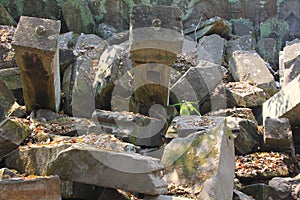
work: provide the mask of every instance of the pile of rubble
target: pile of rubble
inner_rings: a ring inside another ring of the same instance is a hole
[[[259,28],[260,36],[252,34],[257,27],[243,21],[230,22],[220,17],[214,17],[200,23],[195,27],[182,29],[182,11],[176,7],[162,6],[137,5],[132,8],[130,31],[116,33],[102,24],[106,36],[69,32],[60,34],[60,22],[55,20],[21,16],[17,28],[0,24],[0,199],[141,199],[150,200],[179,199],[296,199],[300,197],[299,152],[300,99],[298,94],[300,90],[300,39],[283,37],[289,29],[285,23],[275,18],[262,22]],[[64,14],[78,1],[67,1],[63,7]],[[90,33],[91,29],[81,32]],[[70,22],[66,19],[68,27]]]

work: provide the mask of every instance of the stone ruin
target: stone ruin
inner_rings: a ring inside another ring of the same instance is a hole
[[[300,95],[300,4],[297,0],[235,1],[220,0],[172,1],[83,1],[75,0],[53,1],[0,1],[0,199],[94,199],[109,200],[142,199],[146,200],[231,199],[300,199],[299,157]]]

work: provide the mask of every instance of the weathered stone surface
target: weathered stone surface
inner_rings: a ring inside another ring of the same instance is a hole
[[[12,18],[3,5],[0,2],[0,24],[5,25],[10,25],[15,26],[17,25],[16,21]]]
[[[189,198],[179,197],[172,196],[162,195],[154,196],[146,195],[143,200],[193,200]]]
[[[260,37],[263,38],[274,38],[277,42],[278,47],[280,50],[283,46],[283,45],[288,38],[288,36],[289,26],[287,22],[283,20],[275,18],[271,18],[261,23],[260,26]]]
[[[89,8],[86,3],[79,0],[68,0],[61,6],[63,16],[69,30],[79,34],[82,33],[87,33],[85,34],[93,33],[95,24],[92,14]]]
[[[201,23],[199,27],[197,27],[196,32],[195,34],[195,27],[192,27],[188,29],[185,29],[184,33],[192,38],[194,38],[194,40],[197,40],[201,38],[206,35],[217,34],[224,38],[228,39],[230,38],[232,33],[231,24],[230,22],[217,16],[215,17],[214,17]]]
[[[165,128],[165,122],[161,120],[149,117],[144,116],[140,114],[136,114],[125,112],[115,112],[100,110],[96,110],[93,115],[93,119],[96,120],[103,131],[114,135],[124,140],[132,143],[136,145],[143,146],[153,147],[162,145],[162,134],[164,134]]]
[[[254,184],[246,186],[241,189],[242,192],[248,195],[253,197],[254,199],[258,199],[265,200],[269,199],[270,189],[271,188],[267,185],[263,183],[257,183],[259,184]]]
[[[233,195],[233,200],[253,200],[253,198],[249,196],[242,192],[236,190],[232,191],[234,192]]]
[[[116,45],[117,45],[128,42],[129,38],[129,32],[130,34],[129,30],[127,31],[117,33],[111,37],[110,37],[106,40],[109,46]]]
[[[14,36],[15,31],[15,27],[11,26],[6,26],[0,25],[0,54],[2,55],[0,58],[0,69],[4,69],[8,68],[15,67],[17,66],[14,57],[15,54],[14,49],[13,49],[11,44]]]
[[[264,122],[264,141],[267,149],[271,150],[291,152],[294,153],[294,147],[292,133],[291,127],[287,118],[271,118],[267,117]]]
[[[189,135],[198,131],[203,131],[211,128],[215,126],[219,123],[220,123],[220,117],[212,117],[193,115],[184,115],[182,116],[178,116],[173,119],[166,133],[165,137],[168,138],[185,137]]]
[[[131,72],[132,68],[131,62],[129,58],[129,53],[125,47],[116,45],[109,47],[104,51],[99,60],[98,69],[96,73],[95,78],[93,85],[96,91],[95,95],[96,101],[96,108],[103,109],[111,109],[111,100],[113,91],[116,85],[120,88],[115,92],[119,95],[124,94],[126,98],[128,92],[131,97],[132,91],[133,86],[129,84],[131,83],[132,85],[133,79]],[[123,76],[128,74],[128,70],[131,76]]]
[[[253,21],[251,21],[248,19],[238,18],[240,19],[234,19],[230,20],[230,21],[232,25],[232,33],[235,35],[239,36],[250,35],[255,33],[254,25]]]
[[[16,60],[20,71],[26,108],[29,112],[35,109],[44,108],[58,112],[60,105],[60,97],[61,95],[60,80],[57,42],[60,29],[60,21],[22,16],[17,27],[13,43],[16,53]]]
[[[233,55],[234,51],[240,50],[244,51],[248,51],[253,50],[256,48],[256,42],[255,38],[251,35],[244,35],[236,39],[232,39],[227,41],[226,56],[226,60],[228,60],[229,61]]]
[[[9,89],[4,82],[0,80],[0,113],[0,121],[2,120],[7,116],[8,112],[11,108],[15,102],[15,99],[12,92]]]
[[[225,50],[224,48],[225,40],[225,39],[220,37],[219,35],[213,34],[214,35],[205,36],[199,40],[197,47],[198,55],[197,61],[200,62],[200,60],[205,60],[209,62],[221,65],[223,62],[223,58]]]
[[[105,41],[103,39],[96,35],[92,34],[86,34],[80,33],[82,34],[78,37],[77,42],[74,48],[74,51],[73,51],[76,56],[84,55],[88,57],[92,60],[98,60],[100,56],[106,47],[107,45]]]
[[[278,60],[279,55],[279,51],[276,40],[273,38],[263,38],[259,40],[257,45],[258,51],[258,52],[265,62],[269,63],[274,71],[277,71],[279,67],[279,58]]]
[[[205,61],[202,61],[195,67],[190,68],[171,88],[170,101],[173,102],[180,102],[185,101],[196,102],[200,102],[204,100],[210,95],[211,95],[214,90],[218,85],[222,83],[222,79],[226,72],[222,66],[210,63]]]
[[[116,35],[117,31],[113,26],[103,23],[102,23],[98,25],[98,27],[97,31],[99,36],[105,40]]]
[[[243,119],[238,117],[226,117],[228,129],[229,128],[232,132],[235,137],[234,139],[235,153],[235,154],[239,155],[243,154],[242,155],[253,152],[258,149],[257,148],[259,143],[259,137],[257,125],[252,121],[247,119]]]
[[[130,154],[111,152],[89,147],[78,146],[74,146],[61,152],[54,161],[49,164],[47,171],[48,174],[58,174],[63,180],[67,180],[101,186],[124,189],[130,191],[154,195],[165,193],[167,192],[166,184],[160,176],[159,173],[163,168],[158,159],[146,157],[136,154]],[[87,173],[82,173],[84,169],[89,169]]]
[[[276,177],[269,181],[268,185],[270,189],[269,195],[272,199],[285,200],[293,200],[299,198],[300,193],[299,190],[299,186],[300,182],[299,175],[293,178],[289,177],[285,178],[280,177]]]
[[[20,177],[20,175],[16,174],[16,172],[11,170],[7,168],[1,168],[0,171],[0,181],[3,180],[7,179],[16,178]]]
[[[23,141],[30,133],[31,132],[28,126],[25,124],[19,119],[8,119],[10,118],[3,120],[0,124],[0,161],[4,157],[9,153],[18,148],[18,147]]]
[[[230,59],[229,66],[233,77],[235,81],[249,81],[256,85],[257,87],[261,88],[270,95],[273,95],[277,91],[274,78],[266,66],[262,58],[254,51],[235,51],[232,56],[232,59]]]
[[[16,179],[12,179],[4,180],[0,181],[0,199],[9,199],[14,200],[12,199],[33,200],[61,200],[60,180],[58,176],[52,176],[50,177],[42,177],[30,178],[23,180],[22,178]]]
[[[267,96],[263,89],[259,88],[254,85],[247,82],[239,81],[241,82],[230,82],[227,84],[225,86],[228,92],[228,96],[229,100],[227,100],[234,104],[229,106],[231,106],[252,107],[261,105],[266,101],[267,97]]]
[[[289,45],[283,48],[283,50],[280,54],[280,63],[279,68],[280,78],[280,82],[282,86],[283,87],[296,78],[299,73],[300,75],[300,43],[294,43],[296,44]]]
[[[20,105],[16,102],[15,102],[8,112],[8,116],[11,117],[25,118],[27,115],[25,108],[25,106],[22,106]]]
[[[56,113],[50,110],[42,109],[38,109],[40,110],[32,111],[29,118],[41,121],[51,121],[59,118],[59,115]]]
[[[12,67],[14,68],[1,69],[0,72],[0,80],[4,82],[10,90],[13,90],[22,89],[22,84],[19,69],[16,67]]]
[[[298,94],[299,93],[295,92],[300,90],[300,75],[298,75],[295,79],[284,87],[277,93],[269,99],[263,104],[263,119],[266,119],[268,117],[274,118],[278,118],[285,117],[289,119],[292,126],[295,126],[300,125],[300,99]]]
[[[165,147],[162,162],[166,167],[164,178],[168,184],[169,192],[172,193],[185,193],[194,198],[201,199],[218,199],[222,198],[227,199],[232,199],[233,189],[234,167],[234,145],[231,131],[227,127],[224,117],[217,125],[205,131],[195,132],[184,138],[178,138],[174,139]]]

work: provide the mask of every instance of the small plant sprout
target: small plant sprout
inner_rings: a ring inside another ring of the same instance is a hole
[[[180,103],[172,104],[175,106],[180,106],[180,116],[189,115],[193,112],[197,113],[197,115],[201,116],[201,113],[196,109],[194,105],[198,105],[198,102],[191,102],[187,101],[183,101]]]

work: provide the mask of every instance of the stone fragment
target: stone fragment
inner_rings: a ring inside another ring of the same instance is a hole
[[[259,88],[254,85],[247,82],[239,81],[241,82],[230,82],[225,85],[226,88],[228,92],[229,101],[232,102],[229,104],[234,104],[229,106],[251,107],[262,105],[266,100],[267,96],[263,89]]]
[[[277,92],[277,91],[274,78],[266,66],[262,58],[254,51],[235,51],[232,56],[230,60],[229,65],[231,72],[232,75],[235,81],[249,81],[254,84],[258,87],[262,89],[270,95],[272,95]]]
[[[242,155],[256,151],[259,143],[259,137],[257,125],[252,121],[247,119],[243,119],[238,117],[226,117],[227,123],[228,128],[230,129],[235,137],[234,139],[235,153],[237,155]]]
[[[69,66],[76,61],[76,57],[73,52],[72,50],[64,49],[59,49],[60,67],[60,75],[63,76],[64,72],[68,66]]]
[[[22,89],[22,84],[21,80],[20,73],[19,69],[16,67],[12,67],[14,68],[0,69],[0,80],[4,82],[11,91],[15,90]]]
[[[1,168],[0,171],[0,181],[3,180],[7,179],[16,178],[20,177],[20,175],[16,174],[16,172],[11,170],[7,168]]]
[[[109,38],[114,36],[117,32],[117,31],[113,26],[103,23],[102,23],[98,25],[98,27],[97,31],[99,36],[105,40],[107,40]]]
[[[226,56],[226,60],[228,60],[229,61],[233,55],[234,51],[240,50],[243,51],[247,51],[254,50],[256,47],[256,42],[255,38],[251,35],[244,35],[238,38],[232,39],[227,41]]]
[[[205,36],[199,40],[197,47],[198,55],[197,61],[199,62],[202,60],[206,60],[206,61],[220,65],[223,63],[223,58],[225,50],[224,48],[225,40],[225,39],[216,34],[212,34],[214,35]]]
[[[20,105],[16,102],[15,102],[8,112],[8,116],[10,117],[25,118],[27,115],[25,108],[25,106],[22,106]]]
[[[300,76],[299,74],[296,78],[284,87],[277,93],[269,99],[263,104],[263,117],[264,121],[267,117],[274,118],[280,118],[284,117],[289,119],[290,123],[292,126],[296,126],[300,125],[300,114],[299,116],[300,108],[300,100],[299,96],[297,92],[298,91],[300,90]]]
[[[300,182],[299,175],[293,178],[289,177],[276,177],[269,181],[268,185],[270,189],[269,195],[272,199],[285,200],[293,200],[299,198],[300,193],[299,188]]]
[[[211,63],[206,61],[202,61],[195,67],[190,68],[171,88],[170,101],[175,103],[176,102],[180,102],[184,101],[189,102],[200,102],[204,101],[207,97],[211,95],[216,87],[222,83],[222,80],[226,72],[222,66]]]
[[[57,45],[60,28],[60,21],[56,21],[48,19],[44,19],[22,16],[17,27],[13,43],[16,53],[16,60],[20,71],[26,108],[29,112],[35,109],[42,108],[49,109],[57,112],[60,107],[60,97],[61,95],[59,67],[58,56],[58,47]]]
[[[271,18],[260,24],[260,37],[263,38],[273,38],[277,41],[278,49],[281,49],[286,40],[288,39],[289,25],[285,20],[280,19],[273,17],[275,18]]]
[[[73,51],[74,55],[79,56],[80,56],[84,55],[88,57],[92,60],[98,60],[102,53],[105,49],[107,46],[106,42],[103,39],[96,35],[92,34],[85,34],[81,33],[77,40],[77,42],[75,46]]]
[[[79,146],[74,146],[61,152],[57,156],[55,160],[48,165],[47,174],[56,174],[60,176],[62,180],[66,180],[107,187],[124,189],[130,191],[153,195],[162,194],[167,192],[166,184],[160,176],[159,173],[163,168],[158,159],[143,156],[136,154],[131,154],[111,152],[89,147],[84,147],[77,145]],[[82,173],[84,169],[89,169],[87,173]]]
[[[25,180],[21,178],[15,179],[9,179],[0,181],[0,199],[8,199],[37,200],[61,200],[60,180],[58,176],[51,176],[49,177],[42,177],[28,178],[24,178]]]
[[[206,35],[217,34],[224,38],[228,39],[231,37],[232,33],[231,23],[228,21],[220,17],[216,16],[201,23],[197,28],[195,32],[195,27],[192,27],[188,29],[185,29],[185,30],[184,34],[189,36],[195,40],[196,41]],[[196,31],[196,35],[195,33]]]
[[[233,200],[253,200],[253,198],[249,196],[244,193],[237,190],[232,191],[234,192],[233,195]]]
[[[95,89],[96,108],[103,109],[111,109],[111,101],[114,96],[122,96],[127,97],[132,95],[133,85],[132,65],[129,57],[129,53],[126,48],[118,45],[113,46],[109,47],[104,51],[99,60],[98,69],[96,73],[94,83],[93,81],[93,86]],[[118,86],[115,88],[116,84]]]
[[[143,146],[153,147],[162,145],[162,136],[165,130],[165,122],[161,120],[145,116],[140,114],[136,114],[127,112],[115,112],[100,110],[96,110],[93,115],[93,118],[99,125],[103,131],[114,135],[121,139],[132,143],[136,145]]]
[[[11,45],[15,32],[15,27],[11,26],[9,26],[1,25],[1,22],[0,25],[0,54],[2,55],[0,58],[0,69],[5,69],[15,67],[17,66],[16,63],[14,56],[15,56],[15,52]]]
[[[269,63],[274,71],[277,71],[279,67],[278,56],[279,58],[279,50],[277,45],[277,41],[273,38],[263,38],[259,40],[257,46],[259,55],[263,58],[265,62]]]
[[[296,44],[289,45],[283,48],[283,50],[280,54],[280,59],[279,57],[280,62],[279,69],[280,78],[280,82],[282,87],[286,86],[286,85],[297,77],[300,73],[300,43],[294,43]]]
[[[287,118],[271,118],[267,117],[264,122],[264,142],[268,150],[279,151],[294,153],[294,147],[292,133],[291,127]]]
[[[7,116],[8,112],[14,104],[15,103],[15,99],[12,92],[9,89],[4,82],[0,80],[0,113],[0,121],[2,120]]]
[[[92,14],[89,8],[86,3],[79,0],[68,0],[61,6],[63,16],[69,30],[79,34],[81,33],[90,34],[88,33],[93,33],[95,24]]]
[[[223,117],[215,126],[203,131],[195,132],[184,138],[175,138],[170,143],[165,146],[162,159],[162,163],[166,166],[166,170],[164,174],[164,178],[168,184],[169,193],[185,193],[194,198],[195,199],[217,199],[221,198],[228,199],[232,199],[233,191],[234,165],[234,145],[231,131],[227,128],[225,119]]]
[[[0,124],[0,161],[4,157],[9,153],[17,149],[18,147],[23,141],[31,132],[28,126],[21,120],[16,118],[17,119],[8,119],[10,118],[3,120]]]
[[[248,195],[253,197],[254,199],[258,199],[265,200],[269,199],[270,189],[271,188],[267,185],[263,183],[259,183],[255,184],[249,185],[243,187],[240,191]]]
[[[117,33],[107,39],[106,40],[109,46],[116,45],[120,45],[124,43],[126,44],[127,41],[128,43],[129,37],[129,32],[130,34],[129,30],[126,31]]]
[[[179,197],[174,196],[162,195],[154,196],[146,195],[143,200],[193,200],[189,198]]]
[[[238,18],[240,19],[231,19],[230,21],[232,25],[232,31],[233,35],[241,36],[254,34],[255,33],[253,21],[251,21],[248,19]]]
[[[59,118],[59,115],[56,113],[52,111],[44,109],[38,109],[40,110],[33,111],[31,112],[30,117],[31,119],[43,121],[51,121],[56,119]]]
[[[15,20],[13,18],[7,11],[4,6],[0,3],[0,24],[5,25],[7,25],[16,26],[17,24]]]

